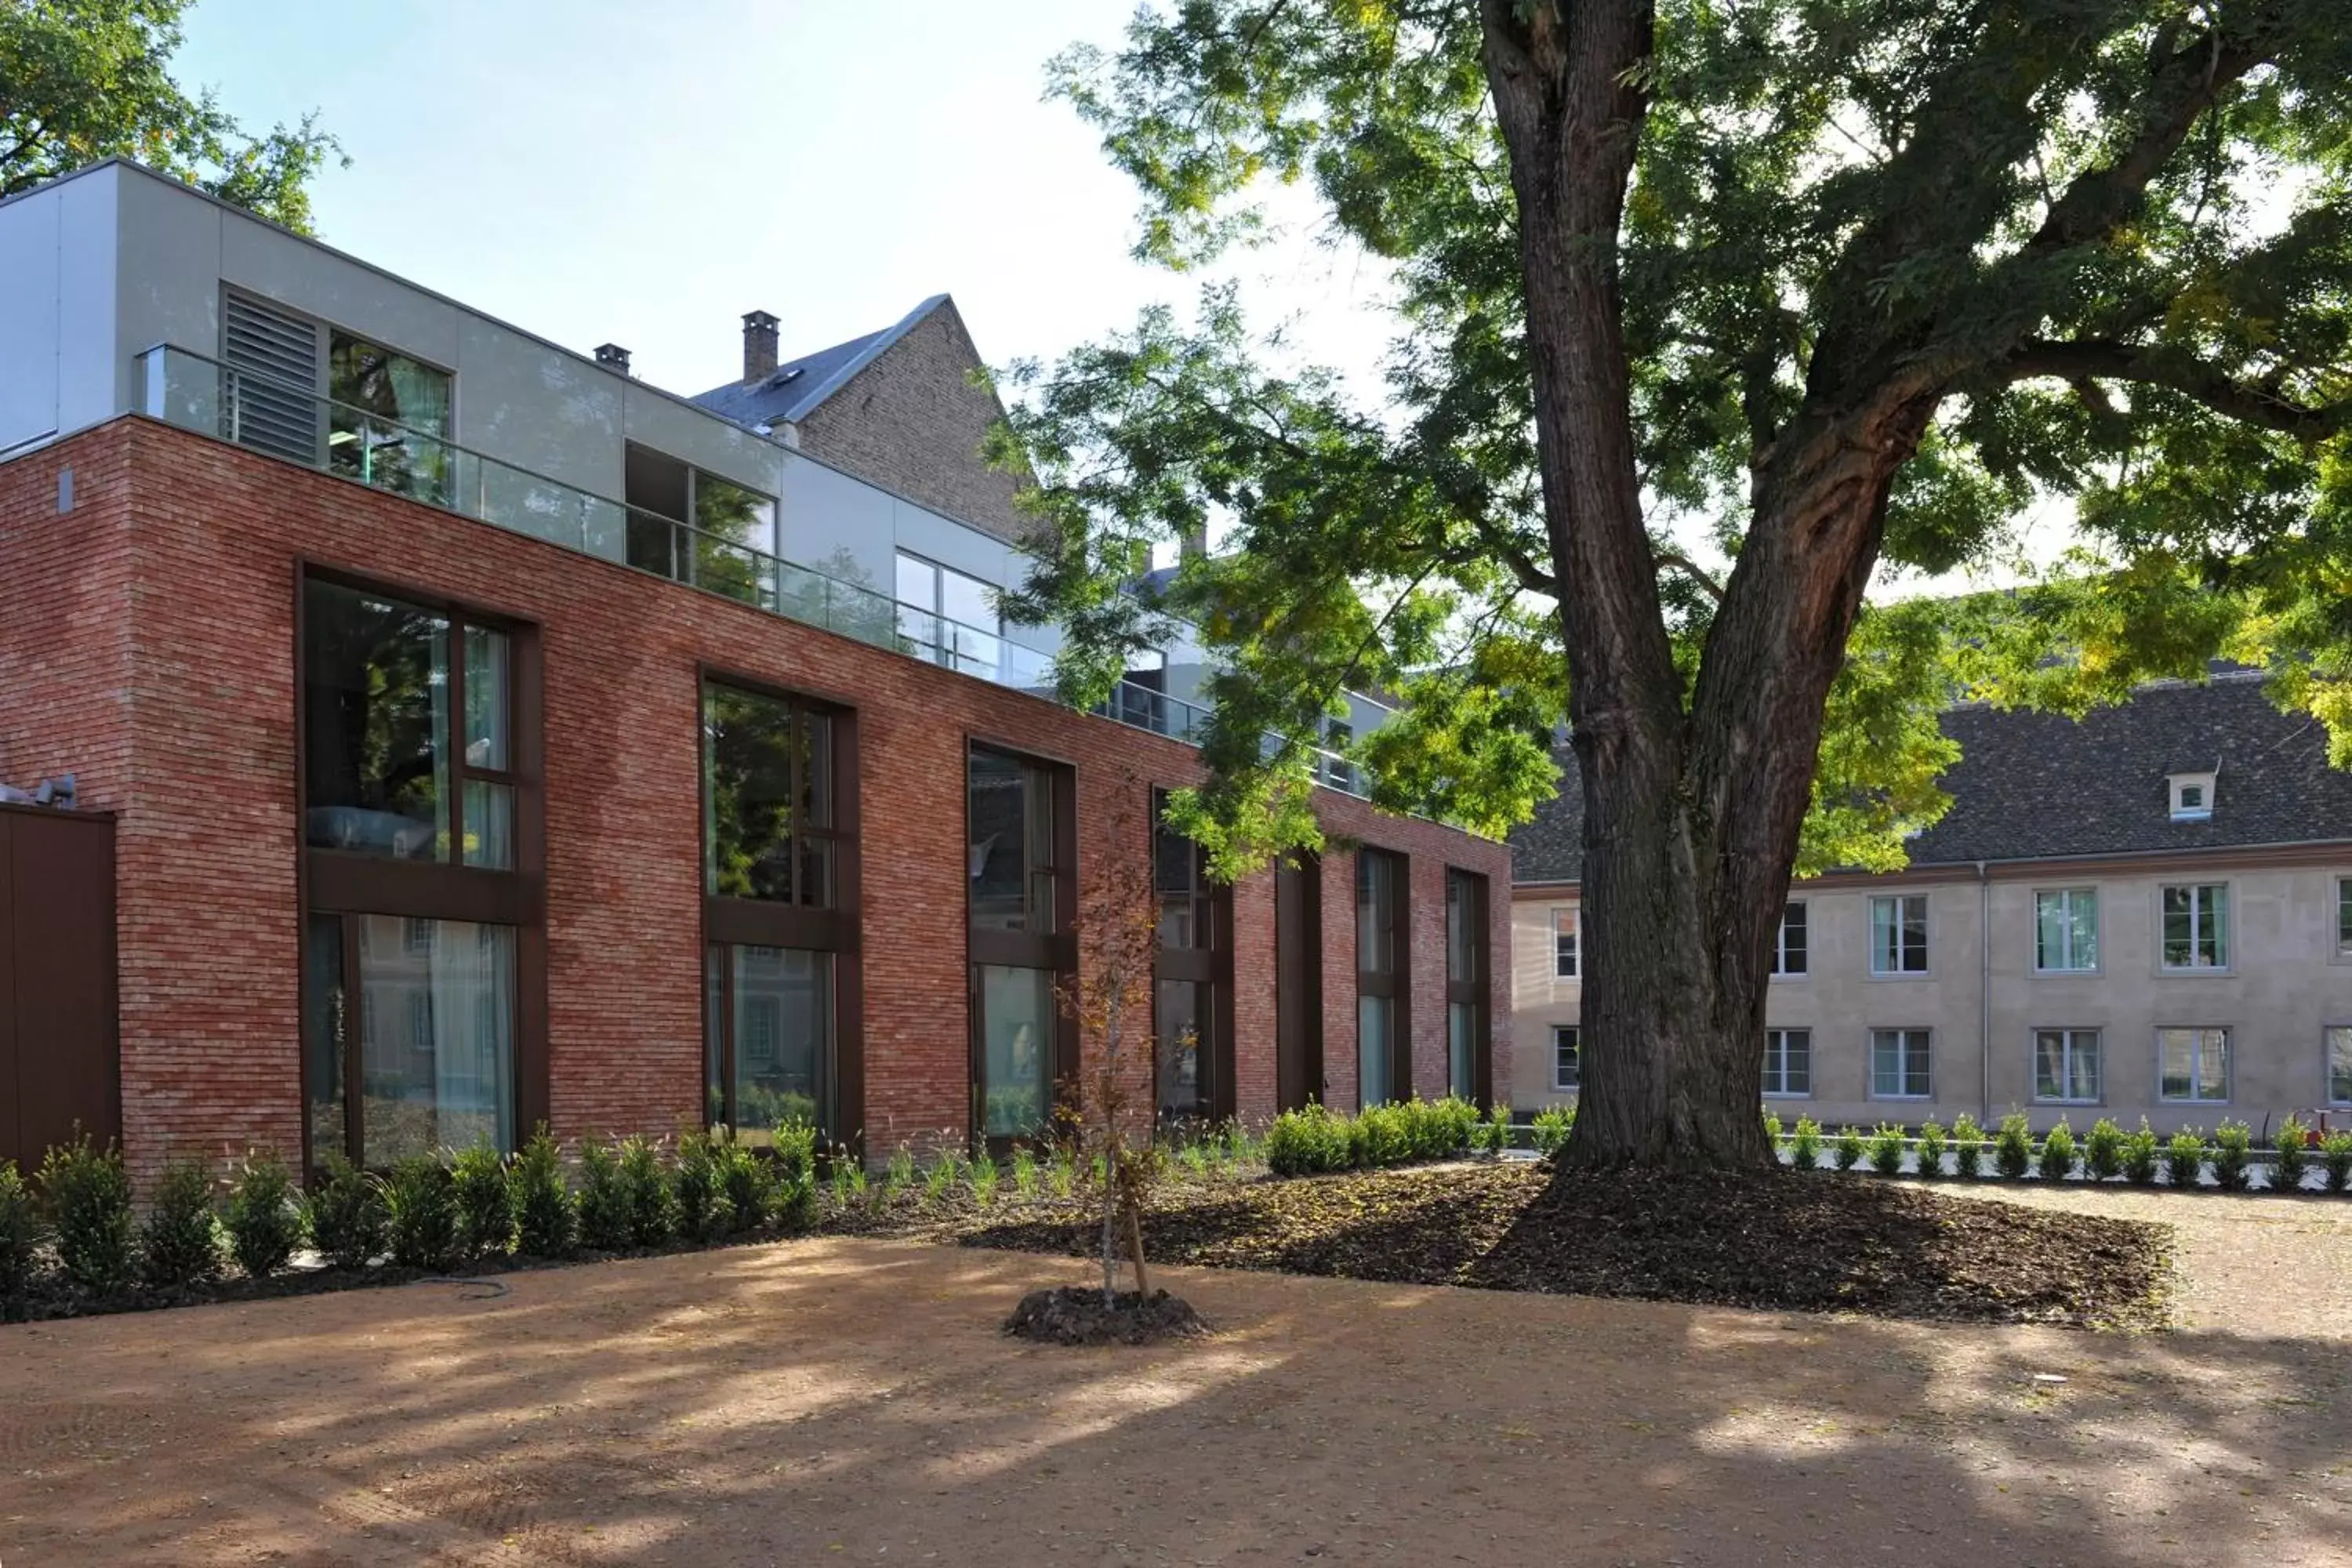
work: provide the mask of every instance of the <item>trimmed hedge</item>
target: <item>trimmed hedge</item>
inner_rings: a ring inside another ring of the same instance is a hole
[[[1370,1107],[1352,1118],[1317,1103],[1276,1116],[1264,1140],[1264,1154],[1270,1170],[1278,1176],[1315,1174],[1354,1169],[1381,1168],[1412,1162],[1448,1158],[1496,1143],[1495,1123],[1483,1121],[1475,1104],[1450,1096],[1435,1101],[1414,1100]],[[1550,1109],[1535,1118],[1537,1146],[1542,1148]],[[1566,1113],[1559,1113],[1564,1136]]]

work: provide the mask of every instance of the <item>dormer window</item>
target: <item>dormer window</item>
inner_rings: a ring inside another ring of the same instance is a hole
[[[2215,774],[2211,773],[2168,774],[2171,818],[2177,821],[2198,821],[2210,818],[2213,809]]]

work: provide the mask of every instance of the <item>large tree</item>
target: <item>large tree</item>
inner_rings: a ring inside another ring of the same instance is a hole
[[[1029,450],[1055,549],[1014,607],[1069,621],[1065,685],[1087,697],[1183,615],[1230,660],[1206,742],[1216,780],[1192,805],[1228,869],[1312,837],[1304,746],[1342,685],[1391,687],[1413,704],[1363,747],[1383,802],[1499,829],[1550,785],[1546,736],[1566,707],[1584,807],[1585,1065],[1571,1163],[1760,1165],[1769,1159],[1756,1108],[1769,951],[1795,863],[1899,865],[1902,836],[1940,810],[1936,710],[1958,695],[2079,707],[2224,653],[2269,662],[2277,697],[2329,721],[2352,763],[2352,34],[2333,0],[1187,0],[1139,14],[1116,53],[1073,50],[1055,77],[1143,193],[1142,253],[1181,268],[1257,234],[1269,183],[1303,184],[1333,237],[1391,265],[1396,330],[1384,396],[1362,397],[1325,374],[1283,371],[1231,289],[1208,291],[1194,322],[1156,310],[1132,333],[1013,376],[1020,395],[1004,438]],[[2002,557],[2034,508],[2071,512],[2083,554],[2023,592],[1866,607],[1881,569],[1938,572]],[[1239,548],[1188,561],[1164,592],[1132,585],[1153,543],[1216,527]]]
[[[324,161],[341,151],[311,117],[257,136],[247,132],[207,89],[192,97],[170,75],[171,58],[182,43],[181,20],[189,0],[0,0],[0,198],[110,155],[133,158],[299,232],[310,232],[309,183]]]

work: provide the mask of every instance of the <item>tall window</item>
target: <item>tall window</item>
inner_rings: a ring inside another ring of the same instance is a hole
[[[302,980],[304,1072],[310,1159],[336,1152],[372,1167],[438,1147],[486,1142],[508,1151],[527,1113],[542,1113],[543,1089],[522,1071],[523,984],[541,965],[539,928],[521,922],[535,901],[538,735],[517,718],[527,650],[512,629],[320,577],[302,584],[301,813],[305,854]]]
[[[711,680],[703,684],[700,716],[704,806],[705,1064],[706,1121],[734,1129],[740,1140],[763,1145],[782,1121],[806,1122],[829,1142],[845,1142],[856,1132],[856,1051],[843,1048],[844,979],[854,988],[856,837],[844,806],[856,796],[851,716],[809,700]]]
[[[2336,949],[2339,957],[2352,959],[2352,878],[2339,879],[2337,886]]]
[[[1554,955],[1556,978],[1577,979],[1580,977],[1580,957],[1579,911],[1573,908],[1554,910]]]
[[[2331,1105],[2352,1105],[2352,1026],[2334,1026],[2324,1030],[2329,1101]]]
[[[772,498],[634,442],[625,447],[626,560],[633,566],[749,603],[772,605],[777,593],[773,558],[777,552],[776,504]]]
[[[1405,990],[1401,934],[1405,861],[1401,856],[1365,847],[1357,853],[1357,955],[1359,1002],[1359,1105],[1370,1107],[1410,1093],[1402,1005]]]
[[[1072,783],[1068,770],[976,745],[969,752],[967,784],[967,879],[972,980],[974,1125],[983,1138],[1033,1136],[1044,1131],[1051,1116],[1055,1084],[1076,1067],[1055,994],[1056,981],[1075,968],[1075,950],[1068,935],[1074,853]]]
[[[1871,927],[1871,973],[1881,976],[1921,974],[1927,973],[1927,900],[1925,895],[1874,896],[1870,901]]]
[[[1448,1093],[1468,1101],[1479,1099],[1486,1076],[1488,1044],[1488,887],[1485,876],[1448,868],[1446,890],[1447,967]]]
[[[949,668],[988,679],[997,676],[1002,654],[1002,620],[994,606],[992,585],[979,578],[901,551],[896,556],[896,584],[900,634],[920,653]]]
[[[445,506],[449,501],[455,454],[448,443],[452,383],[448,374],[339,330],[329,331],[328,338],[328,465],[331,470],[408,498]]]
[[[1930,1031],[1919,1028],[1882,1028],[1871,1030],[1871,1097],[1874,1099],[1927,1099],[1932,1097],[1932,1058]]]
[[[2095,971],[2098,966],[2098,900],[2095,888],[2074,888],[2036,891],[2036,969],[2048,973]]]
[[[1553,1047],[1553,1067],[1552,1086],[1556,1091],[1576,1090],[1580,1085],[1580,1026],[1571,1025],[1555,1025],[1552,1029]]]
[[[2227,969],[2230,960],[2227,885],[2223,884],[2166,886],[2161,889],[2162,964],[2166,969]]]
[[[1805,1029],[1771,1029],[1767,1031],[1761,1089],[1765,1098],[1802,1098],[1811,1094],[1810,1067],[1810,1031]]]
[[[1231,984],[1230,892],[1210,880],[1206,849],[1166,826],[1166,793],[1154,790],[1152,839],[1154,888],[1159,908],[1158,949],[1155,963],[1156,1100],[1160,1117],[1173,1121],[1213,1121],[1233,1113],[1232,1054],[1225,1008]]]
[[[2168,1101],[2226,1103],[2230,1097],[2230,1031],[2223,1027],[2162,1028],[2158,1033],[2161,1098]]]
[[[1782,977],[1801,976],[1808,973],[1808,928],[1807,907],[1803,900],[1790,900],[1784,907],[1783,915],[1776,934],[1772,974]]]
[[[2037,1100],[2062,1103],[2097,1103],[2103,1092],[2101,1035],[2098,1029],[2044,1028],[2034,1031],[2034,1094]]]

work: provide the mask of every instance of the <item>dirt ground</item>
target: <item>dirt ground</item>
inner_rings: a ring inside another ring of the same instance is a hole
[[[1071,1351],[1012,1342],[996,1327],[1024,1289],[1081,1277],[1067,1260],[900,1242],[826,1239],[509,1276],[498,1300],[434,1285],[0,1329],[0,1563],[16,1568],[73,1563],[1543,1563],[1742,1565],[1800,1561],[2093,1568],[2143,1564],[2352,1564],[2352,1203],[2034,1191],[2019,1196],[2174,1222],[2180,1235],[2179,1331],[2136,1336],[1801,1316],[1203,1270],[1161,1271],[1219,1331],[1190,1345]]]

